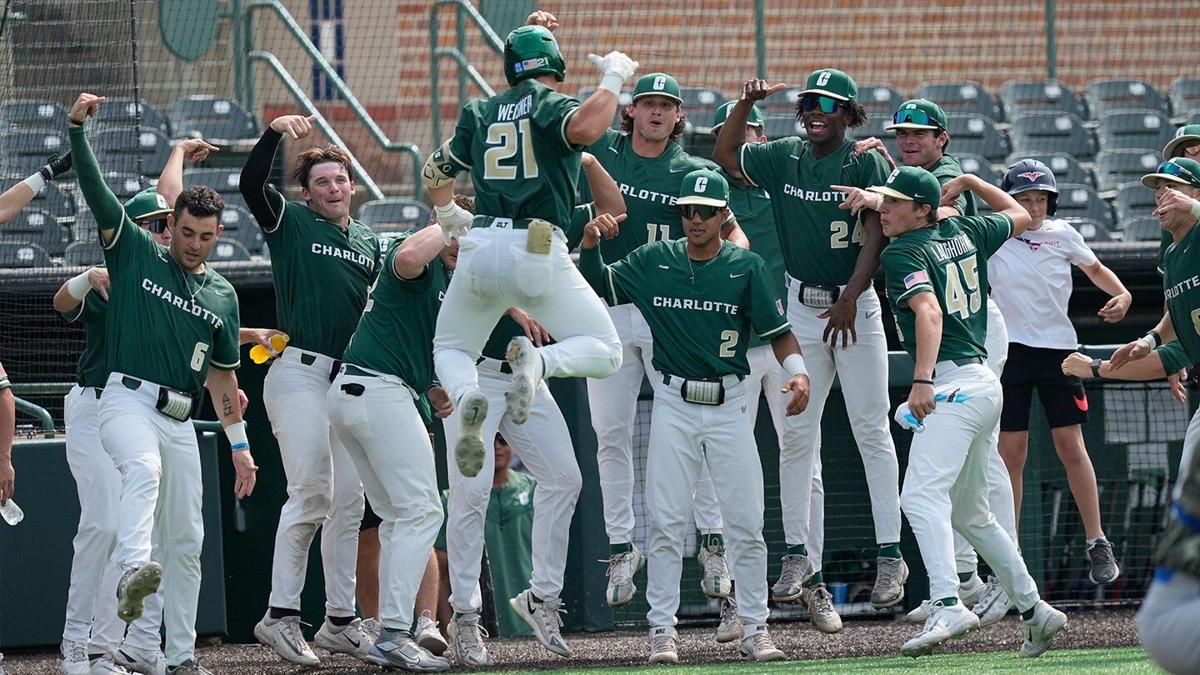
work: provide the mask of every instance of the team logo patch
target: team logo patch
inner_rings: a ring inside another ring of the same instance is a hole
[[[904,278],[904,282],[906,290],[921,284],[928,284],[930,281],[927,271],[923,270],[919,270],[908,275]]]
[[[540,58],[528,59],[514,64],[514,72],[519,74],[529,70],[549,65],[547,57],[538,57]]]
[[[1027,180],[1032,183],[1037,181],[1041,177],[1047,175],[1043,172],[1037,171],[1031,171],[1019,174],[1018,176]]]

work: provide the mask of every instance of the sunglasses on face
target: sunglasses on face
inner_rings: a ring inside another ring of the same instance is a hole
[[[709,205],[688,204],[679,206],[679,210],[681,215],[684,219],[691,220],[698,214],[702,220],[708,220],[718,213],[723,208]]]
[[[931,126],[941,128],[941,125],[926,112],[918,109],[903,109],[896,112],[893,119],[894,124],[915,124],[925,126]]]
[[[800,101],[801,112],[811,112],[818,109],[827,114],[834,114],[844,103],[828,96],[810,94],[802,97]]]
[[[139,221],[138,225],[143,227],[153,234],[160,234],[166,230],[167,226],[167,219],[164,217],[150,220]]]

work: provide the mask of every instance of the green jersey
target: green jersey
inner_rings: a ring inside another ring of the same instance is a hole
[[[470,170],[476,196],[475,207],[477,214],[496,217],[543,219],[561,227],[568,222],[575,203],[576,185],[580,169],[582,147],[569,142],[566,128],[580,104],[576,99],[559,93],[534,79],[526,79],[506,91],[489,98],[471,101],[462,110],[453,137],[433,154],[433,159],[445,174],[454,175],[463,170]]]
[[[960,162],[957,158],[949,155],[944,155],[928,169],[943,186],[951,180],[963,174]],[[975,196],[971,191],[962,191],[956,204],[962,216],[974,216],[979,215]]]
[[[366,303],[368,290],[378,274],[380,252],[378,240],[369,227],[353,219],[343,228],[323,219],[306,205],[298,202],[285,202],[279,222],[270,228],[263,227],[265,241],[270,248],[272,269],[276,291],[276,306],[279,329],[288,334],[290,346],[340,359]]]
[[[744,376],[750,374],[746,354],[750,333],[768,341],[790,329],[781,299],[768,280],[765,263],[759,255],[723,241],[717,256],[707,261],[691,261],[687,253],[687,239],[646,244],[611,266],[604,265],[597,247],[580,252],[580,269],[593,287],[613,305],[631,302],[641,311],[650,328],[654,345],[653,367],[658,371],[690,379],[716,378],[731,374]]]
[[[845,285],[852,276],[865,236],[862,214],[854,216],[838,207],[845,199],[844,194],[830,189],[832,184],[863,188],[884,184],[889,173],[887,164],[878,152],[870,151],[857,157],[853,155],[854,141],[846,140],[840,148],[820,159],[814,158],[809,141],[796,137],[790,137],[759,144],[743,144],[740,151],[740,169],[743,175],[770,194],[776,226],[788,275],[808,283]]]
[[[729,207],[750,243],[750,248],[762,258],[766,264],[768,273],[768,280],[776,294],[783,299],[786,307],[786,283],[784,263],[778,236],[775,226],[770,195],[760,187],[747,185],[726,175],[730,188]],[[753,348],[766,343],[752,334],[749,346]]]
[[[1200,364],[1200,222],[1189,230],[1178,243],[1171,244],[1166,250],[1162,260],[1164,293],[1167,307],[1176,336],[1187,355],[1190,365]]]
[[[104,388],[109,373],[105,363],[105,319],[108,302],[93,288],[85,296],[78,306],[66,312],[58,313],[68,323],[79,322],[85,330],[85,345],[77,363],[76,372],[76,382],[81,387]]]
[[[623,195],[627,210],[627,217],[620,225],[619,235],[610,240],[601,240],[600,249],[604,259],[611,262],[622,260],[635,249],[644,244],[660,240],[674,240],[684,236],[681,217],[676,204],[680,192],[683,176],[694,170],[713,167],[712,163],[689,155],[678,143],[670,142],[661,154],[652,158],[640,156],[634,151],[632,135],[608,128],[599,140],[588,148],[618,185]]]
[[[984,217],[957,216],[944,219],[933,225],[910,231],[896,238],[885,248],[881,260],[885,275],[886,291],[896,323],[898,336],[904,349],[915,358],[916,350],[915,314],[906,300],[922,292],[933,292],[942,311],[942,335],[937,361],[975,357],[986,358],[987,313],[986,308],[988,288],[987,261],[1012,234],[1012,221],[1003,213]]]
[[[1190,369],[1194,362],[1188,356],[1179,340],[1174,340],[1156,348],[1155,351],[1159,356],[1167,376],[1177,373],[1181,370]]]
[[[440,257],[435,257],[418,278],[410,280],[402,279],[395,273],[394,258],[407,239],[399,238],[393,241],[384,257],[384,267],[371,291],[357,328],[343,356],[344,362],[381,373],[398,376],[418,393],[423,393],[433,384],[432,342],[438,314],[448,283],[448,276]]]

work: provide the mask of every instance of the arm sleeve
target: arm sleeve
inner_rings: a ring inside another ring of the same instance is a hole
[[[1169,376],[1181,370],[1190,368],[1192,364],[1181,344],[1178,340],[1174,340],[1158,347],[1155,351],[1157,352],[1163,365],[1165,372]]]
[[[608,266],[608,283],[614,298],[613,304],[637,303],[640,295],[639,291],[647,289],[645,270],[650,262],[645,254],[645,249],[655,247],[642,247],[630,253],[626,258]]]
[[[214,343],[210,366],[223,370],[236,370],[240,364],[240,349],[239,330],[240,326],[239,307],[234,289],[229,285],[228,292],[231,299],[230,310],[224,318],[223,325],[214,332]]]
[[[276,189],[267,182],[270,170],[282,135],[269,127],[248,155],[242,170],[239,183],[239,190],[260,227],[266,234],[275,231],[281,223],[285,210],[286,200]]]
[[[567,249],[569,251],[575,250],[580,244],[582,240],[585,227],[588,222],[595,217],[595,208],[594,203],[589,203],[576,206],[572,213],[570,221],[564,231]]]
[[[903,305],[908,298],[922,292],[933,292],[934,290],[930,274],[925,265],[925,261],[893,243],[886,248],[880,258],[885,274],[885,282],[888,296],[894,298],[897,306]]]
[[[752,328],[758,337],[768,341],[790,329],[782,299],[778,297],[769,280],[765,264],[760,256],[755,261],[750,273],[749,300],[749,310],[748,314]]]
[[[616,299],[616,292],[614,287],[610,268],[604,264],[600,251],[600,245],[587,249],[581,249],[578,264],[581,274],[595,292],[609,305],[619,304]]]
[[[576,112],[580,106],[580,102],[575,98],[554,92],[550,92],[543,100],[538,102],[533,111],[532,117],[533,125],[543,132],[539,137],[553,140],[561,152],[575,152],[582,151],[585,146],[572,144],[567,137],[567,129],[571,118]]]
[[[1011,219],[1003,213],[996,213],[988,216],[965,217],[959,218],[958,222],[963,230],[967,232],[979,251],[983,253],[985,258],[991,258],[1013,234],[1013,224]]]

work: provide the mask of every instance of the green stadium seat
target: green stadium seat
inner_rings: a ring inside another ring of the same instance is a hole
[[[1081,235],[1086,242],[1102,242],[1113,241],[1114,237],[1108,226],[1098,220],[1087,218],[1070,217],[1064,219]]]
[[[192,96],[174,101],[171,107],[170,120],[171,127],[176,137],[201,137],[218,145],[222,142],[255,139],[260,135],[253,116],[235,100],[221,97],[207,96]]]
[[[1117,189],[1114,205],[1119,222],[1126,222],[1151,215],[1156,207],[1155,192],[1141,185],[1140,180],[1120,185]]]
[[[1003,176],[987,159],[978,155],[968,154],[959,154],[953,151],[951,154],[959,160],[964,173],[968,173],[976,175],[982,178],[991,184],[999,186]]]
[[[64,267],[70,267],[93,266],[104,262],[103,250],[97,242],[87,241],[77,241],[67,247],[64,254]]]
[[[171,134],[170,124],[165,116],[145,100],[136,101],[132,98],[118,97],[110,97],[99,109],[95,121],[96,129],[108,126],[133,127],[138,124],[140,119],[140,128],[158,130],[169,138]]]
[[[1121,228],[1124,240],[1131,242],[1157,242],[1161,241],[1163,231],[1158,219],[1154,217],[1143,217],[1123,222]]]
[[[1058,183],[1059,195],[1057,202],[1056,217],[1063,218],[1073,217],[1094,219],[1111,228],[1115,226],[1116,222],[1112,209],[1108,203],[1101,198],[1095,189],[1087,185]]]
[[[258,225],[249,211],[242,207],[226,205],[220,216],[220,223],[226,231],[239,230],[249,228],[258,229]]]
[[[1059,112],[1073,114],[1082,119],[1087,117],[1086,103],[1070,88],[1058,81],[1047,80],[1045,81],[1011,81],[1004,84],[1001,90],[1001,100],[1004,106],[1007,119],[1011,121],[1030,112]]]
[[[240,242],[222,237],[216,243],[211,250],[208,261],[218,267],[223,263],[248,261],[253,258],[247,248]]]
[[[1004,121],[1003,109],[998,100],[981,85],[975,82],[960,81],[958,82],[929,82],[921,84],[917,91],[917,97],[927,99],[936,103],[948,114],[977,114],[982,115],[996,122]]]
[[[869,116],[866,123],[858,127],[846,128],[846,138],[857,141],[875,137],[883,141],[894,160],[899,161],[898,142],[895,133],[884,129],[886,125],[891,123],[891,118],[883,118],[879,116]]]
[[[1103,150],[1095,157],[1095,172],[1098,188],[1103,191],[1113,190],[1124,183],[1140,180],[1141,176],[1154,171],[1161,162],[1161,149],[1153,150]]]
[[[0,268],[22,268],[53,267],[52,261],[44,249],[39,244],[28,242],[0,240]]]
[[[97,223],[93,213],[86,208],[79,211],[75,218],[71,230],[74,242],[98,242]]]
[[[144,128],[139,133],[131,127],[111,127],[94,132],[91,136],[91,143],[102,171],[111,172],[138,173],[148,176],[158,176],[164,169],[171,151],[171,144],[166,135],[159,131]]]
[[[996,125],[992,120],[982,115],[972,114],[968,115],[947,115],[947,130],[951,139],[951,146],[955,153],[975,154],[994,162],[1002,161],[1010,152],[1010,140]]]
[[[1095,177],[1091,170],[1085,167],[1072,155],[1064,153],[1013,153],[1005,161],[1007,167],[1022,159],[1033,159],[1041,162],[1050,168],[1058,183],[1082,184],[1095,187],[1096,183]]]
[[[698,127],[689,123],[688,128],[680,140],[685,150],[691,155],[707,159],[712,157],[715,148],[716,136],[710,132],[708,127]]]
[[[69,150],[69,141],[64,129],[39,128],[10,131],[0,135],[0,175],[11,178],[25,178],[43,166],[51,155],[64,153]]]
[[[1123,110],[1108,112],[1101,117],[1098,130],[1101,149],[1161,149],[1170,141],[1174,133],[1174,128],[1166,114],[1156,110]]]
[[[1175,117],[1182,117],[1196,114],[1200,114],[1200,77],[1194,76],[1182,76],[1173,81],[1170,87],[1169,94]]]
[[[1097,149],[1096,139],[1091,130],[1085,127],[1083,122],[1077,115],[1066,113],[1044,112],[1046,113],[1027,113],[1012,119],[1010,130],[1014,154],[1043,153],[1053,153],[1058,152],[1072,155],[1082,160],[1086,160],[1095,156]]]
[[[1114,79],[1096,81],[1087,85],[1085,96],[1093,119],[1102,120],[1106,114],[1121,110],[1154,110],[1168,117],[1171,113],[1169,100],[1151,84],[1144,80]]]
[[[404,198],[386,198],[366,203],[360,208],[358,217],[360,221],[378,231],[398,228],[402,230],[419,229],[429,223],[432,217],[431,211],[424,203]]]
[[[29,100],[14,100],[0,104],[0,131],[14,127],[22,130],[39,129],[51,129],[58,131],[65,129],[67,122],[67,111],[58,104],[51,101]]]

